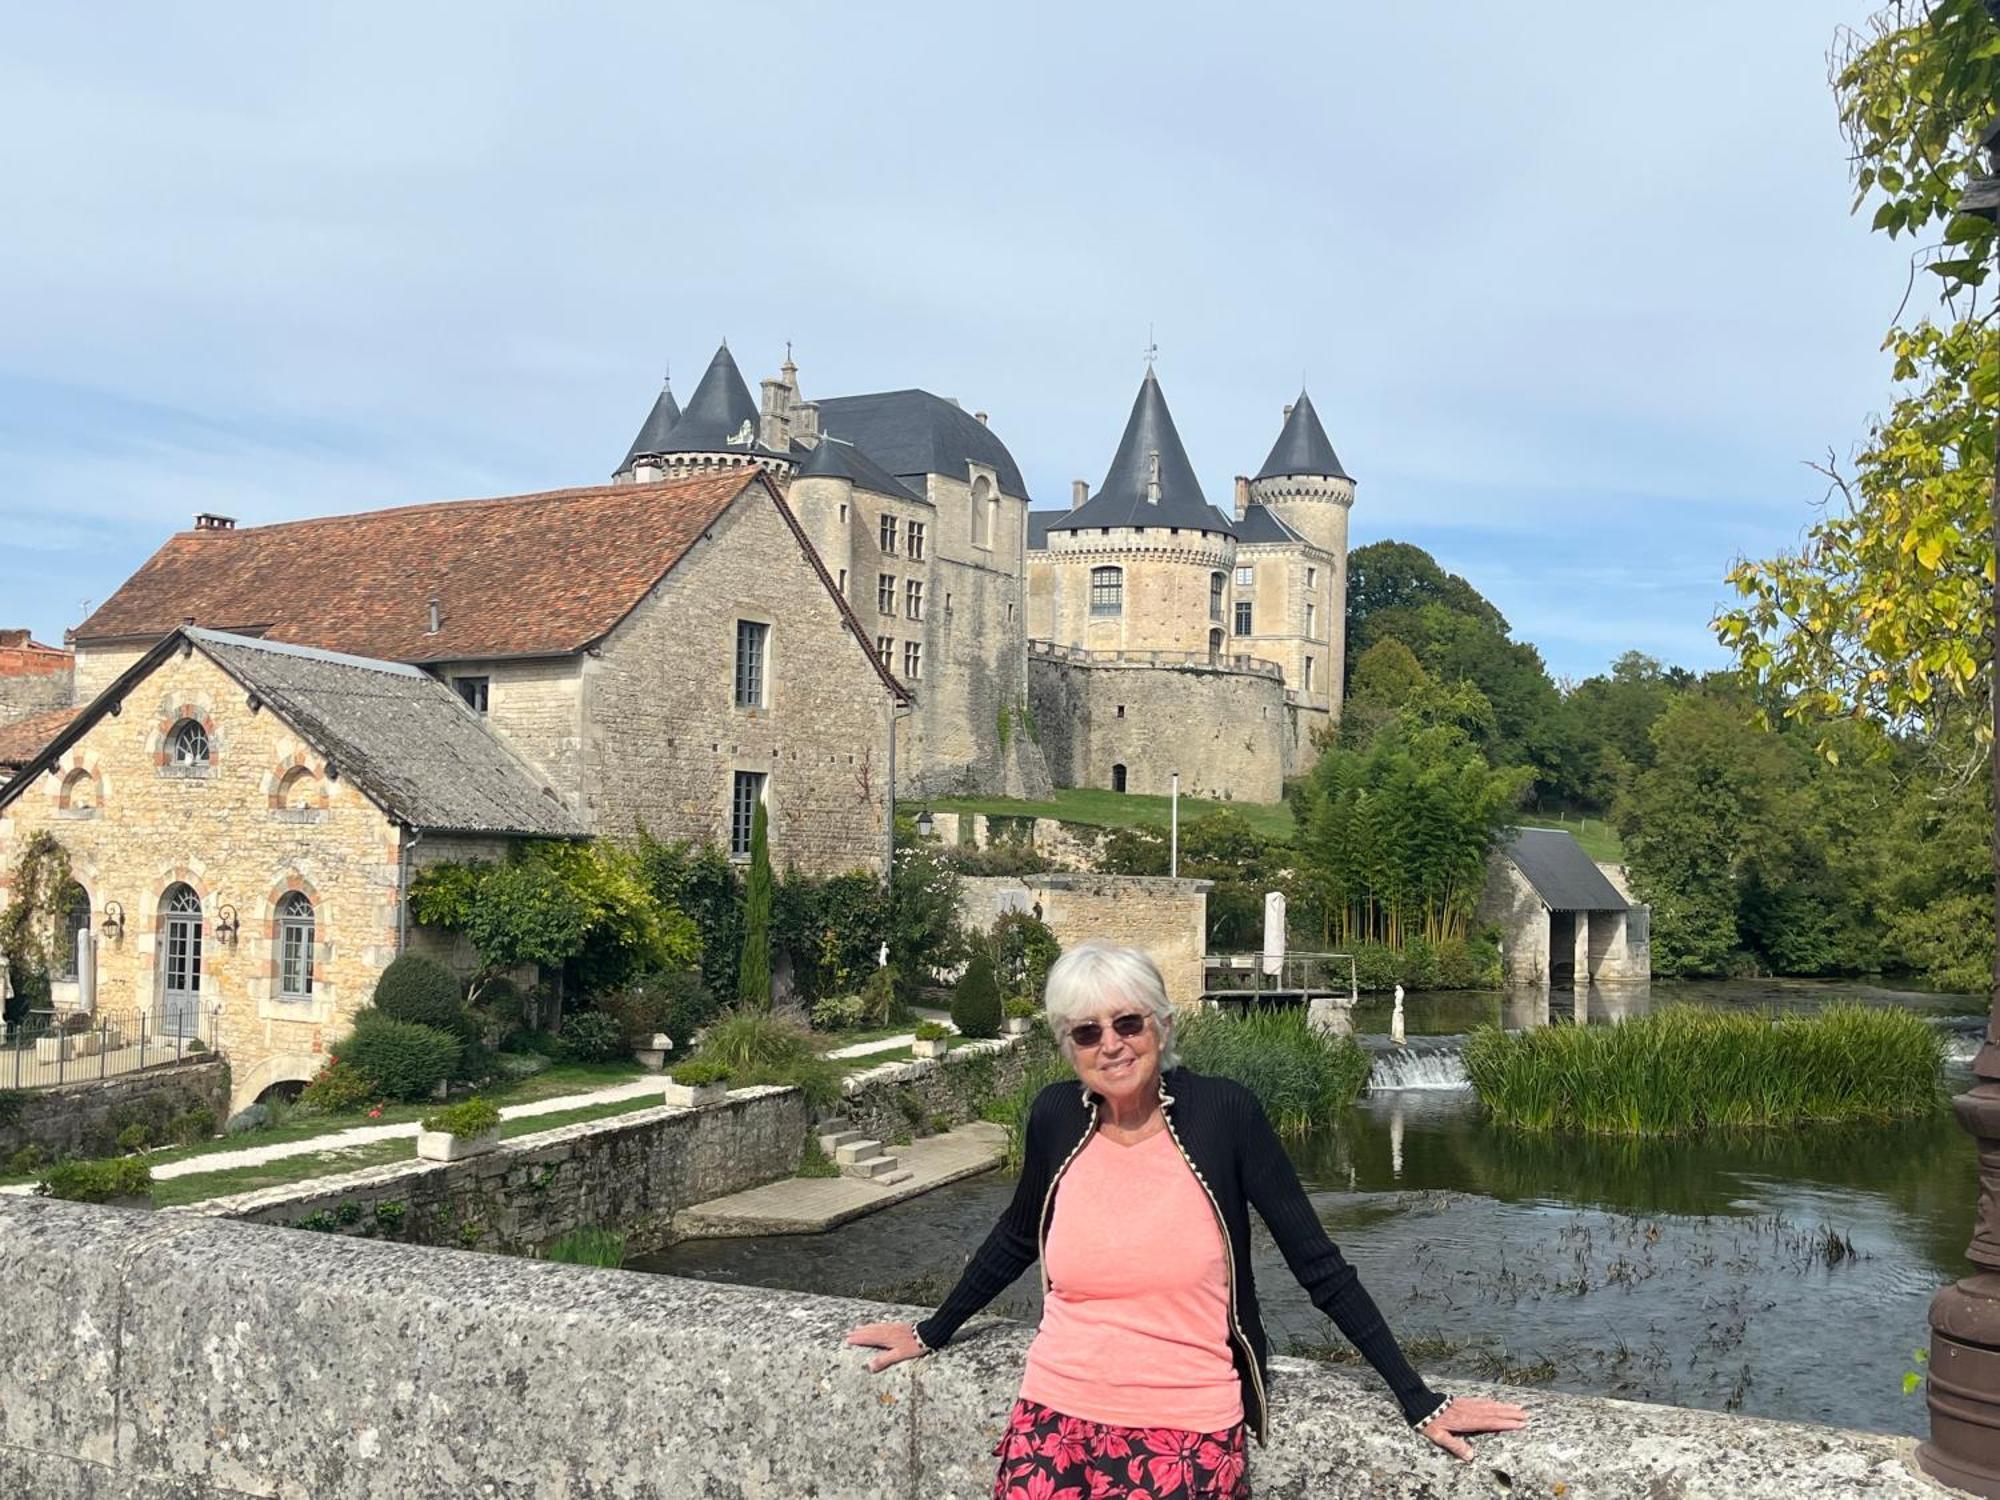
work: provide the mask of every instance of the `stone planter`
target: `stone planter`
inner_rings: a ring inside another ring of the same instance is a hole
[[[473,1137],[459,1137],[443,1131],[420,1131],[417,1140],[417,1155],[419,1159],[438,1162],[453,1162],[485,1154],[495,1149],[501,1141],[500,1130],[496,1128]]]
[[[665,1104],[672,1106],[690,1108],[719,1102],[725,1098],[729,1090],[727,1081],[693,1086],[678,1083],[669,1078],[665,1085]]]
[[[1034,1017],[1008,1017],[1003,1022],[1003,1035],[1010,1037],[1026,1036],[1032,1031],[1034,1024]]]
[[[51,1064],[92,1056],[98,1051],[99,1036],[94,1030],[69,1034],[48,1034],[35,1039],[35,1056],[38,1064]]]
[[[661,1071],[664,1067],[667,1054],[672,1048],[672,1040],[666,1033],[653,1034],[649,1045],[633,1049],[632,1055],[639,1065],[651,1071]]]
[[[913,1055],[918,1058],[941,1058],[946,1054],[948,1047],[948,1040],[943,1038],[933,1039],[924,1039],[920,1038],[913,1041],[912,1046]]]

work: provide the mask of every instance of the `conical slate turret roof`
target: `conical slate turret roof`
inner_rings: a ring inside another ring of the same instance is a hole
[[[720,347],[657,452],[665,454],[732,451],[765,453],[757,441],[759,411],[726,343]]]
[[[1308,395],[1302,390],[1263,466],[1255,476],[1257,480],[1294,475],[1322,476],[1351,479],[1342,468]]]
[[[681,415],[681,409],[668,384],[664,383],[662,389],[620,467],[620,472],[629,471],[640,457],[665,453],[669,433]]]
[[[1233,534],[1232,524],[1206,500],[1180,438],[1156,376],[1149,367],[1108,472],[1095,494],[1084,504],[1050,524],[1050,532],[1101,527],[1176,526]]]

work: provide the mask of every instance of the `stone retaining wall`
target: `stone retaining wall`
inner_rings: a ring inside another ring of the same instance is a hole
[[[117,1135],[130,1124],[145,1124],[156,1139],[164,1139],[170,1122],[197,1108],[208,1108],[218,1128],[227,1117],[230,1094],[230,1073],[227,1063],[212,1057],[207,1060],[170,1064],[102,1079],[10,1094],[21,1102],[0,1109],[0,1169],[20,1149],[33,1144],[52,1158],[63,1155],[88,1157],[118,1154]]]
[[[449,1164],[410,1160],[194,1204],[168,1213],[318,1229],[349,1237],[397,1239],[421,1245],[535,1253],[577,1227],[605,1228],[626,1234],[628,1253],[640,1254],[670,1242],[672,1215],[681,1208],[790,1175],[797,1169],[807,1126],[807,1108],[799,1090],[788,1088],[750,1088],[696,1109],[648,1109],[511,1139],[488,1154]]]
[[[848,1080],[841,1113],[854,1128],[880,1141],[904,1142],[915,1136],[981,1119],[986,1103],[1021,1086],[1030,1060],[1026,1045],[1009,1038],[987,1041],[954,1041],[944,1057],[886,1064]]]
[[[1029,1331],[1014,1324],[974,1323],[942,1354],[872,1377],[841,1338],[853,1324],[906,1312],[876,1304],[270,1229],[224,1221],[6,1197],[0,1206],[0,1493],[49,1500],[232,1500],[237,1497],[410,1500],[476,1495],[641,1500],[958,1500],[990,1494],[993,1449],[1018,1385]],[[1461,1465],[1411,1436],[1374,1380],[1283,1358],[1274,1362],[1272,1443],[1250,1457],[1257,1500],[1487,1500],[1505,1494],[1585,1500],[1911,1500],[1950,1494],[1911,1471],[1906,1440],[1661,1406],[1469,1387],[1522,1401],[1534,1416],[1525,1433],[1480,1441],[1477,1461]]]

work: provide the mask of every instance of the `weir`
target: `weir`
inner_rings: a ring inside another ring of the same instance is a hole
[[[942,1355],[872,1377],[840,1339],[853,1323],[910,1311],[866,1303],[255,1226],[10,1198],[0,1205],[0,1493],[53,1500],[254,1497],[620,1496],[620,1500],[961,1500],[990,1493],[993,1450],[1017,1386],[1029,1331],[985,1320]],[[1910,1468],[1908,1440],[1668,1407],[1462,1385],[1524,1402],[1535,1416],[1528,1432],[1481,1442],[1478,1462],[1464,1466],[1414,1439],[1373,1381],[1297,1360],[1274,1361],[1272,1445],[1251,1454],[1259,1500],[1470,1500],[1510,1493],[1598,1500],[1699,1497],[1917,1497],[1949,1494]]]

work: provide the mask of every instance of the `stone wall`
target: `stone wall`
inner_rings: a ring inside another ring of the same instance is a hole
[[[1029,694],[1052,779],[1058,786],[1116,787],[1116,767],[1123,766],[1127,792],[1167,795],[1177,770],[1183,795],[1271,804],[1280,799],[1287,770],[1296,760],[1294,718],[1288,715],[1283,679],[1266,673],[1200,664],[1156,665],[1145,661],[1085,660],[1046,651],[1030,651]]]
[[[79,705],[87,704],[140,659],[156,642],[157,638],[138,644],[115,646],[78,646],[75,651],[74,680],[74,702]]]
[[[119,1154],[117,1135],[131,1124],[146,1124],[156,1140],[165,1138],[165,1126],[194,1109],[207,1108],[219,1129],[230,1109],[230,1070],[225,1062],[213,1058],[159,1066],[104,1079],[16,1093],[19,1105],[0,1113],[0,1164],[27,1145],[37,1146],[51,1158],[62,1156],[92,1157]]]
[[[917,1311],[854,1301],[54,1202],[0,1198],[0,1478],[0,1493],[50,1500],[221,1500],[270,1496],[341,1500],[432,1500],[471,1495],[682,1500],[963,1500],[991,1493],[994,1448],[1017,1390],[1030,1331],[991,1319],[973,1323],[948,1350],[875,1377],[842,1338],[854,1324]],[[1485,1500],[1504,1494],[1584,1500],[1940,1500],[1949,1493],[1911,1471],[1908,1440],[1655,1405],[1468,1385],[1463,1390],[1521,1401],[1533,1416],[1523,1433],[1477,1440],[1477,1460],[1461,1464],[1409,1434],[1374,1379],[1285,1358],[1273,1360],[1273,1440],[1249,1459],[1258,1500]]]
[[[401,841],[397,829],[349,778],[328,777],[325,762],[270,711],[252,710],[242,689],[199,651],[169,657],[131,690],[119,713],[101,717],[48,773],[0,811],[0,903],[7,897],[18,852],[35,833],[49,831],[65,849],[99,928],[96,1008],[114,1015],[155,1011],[162,987],[163,901],[171,887],[185,883],[200,899],[204,924],[200,1005],[220,1012],[219,1045],[232,1064],[236,1109],[274,1082],[309,1078],[323,1060],[327,1044],[345,1031],[397,949]],[[292,888],[309,895],[315,914],[314,985],[310,998],[288,999],[278,994],[276,904]],[[179,720],[192,717],[206,725],[213,758],[205,768],[166,764],[165,745]],[[102,916],[114,900],[125,914],[121,936],[103,934]],[[232,942],[216,930],[225,906],[233,908],[239,925]]]
[[[1037,855],[1062,872],[1089,872],[1095,870],[1108,829],[1038,817],[1026,821],[1025,841]],[[991,817],[985,814],[933,813],[935,836],[943,845],[984,849],[1021,841],[1021,819]]]
[[[658,1248],[671,1240],[671,1216],[684,1207],[790,1175],[798,1166],[808,1121],[804,1099],[797,1089],[757,1088],[733,1092],[717,1103],[689,1110],[664,1106],[513,1138],[488,1154],[449,1164],[411,1160],[200,1203],[171,1212],[289,1226],[324,1214],[323,1227],[350,1236],[395,1238],[423,1245],[534,1253],[575,1228],[592,1227],[622,1231],[633,1254]]]
[[[1024,1081],[1030,1061],[1029,1049],[1022,1040],[1004,1038],[990,1041],[954,1041],[944,1057],[886,1064],[848,1079],[840,1114],[865,1135],[879,1140],[895,1142],[980,1119],[987,1103],[1018,1088]]]
[[[727,843],[734,772],[765,773],[772,864],[818,874],[881,868],[886,838],[884,819],[890,696],[778,509],[760,485],[741,496],[585,664],[585,819],[595,831],[623,836],[642,823],[658,836]],[[752,709],[734,704],[736,625],[742,618],[770,623],[766,704]]]
[[[1499,927],[1502,977],[1507,984],[1546,983],[1550,973],[1550,916],[1533,886],[1502,852],[1495,850],[1488,857],[1487,880],[1475,913],[1475,924]]]
[[[573,812],[579,808],[583,730],[583,657],[572,656],[537,660],[473,660],[427,665],[427,670],[449,683],[465,677],[486,677],[488,685],[487,725],[536,771]]]
[[[0,629],[0,724],[8,724],[31,715],[70,706],[74,700],[74,656],[68,651],[47,647],[33,641],[25,629]]]
[[[1206,952],[1206,894],[1212,883],[1200,880],[1075,874],[1050,874],[1018,877],[962,877],[961,882],[961,918],[970,927],[985,930],[1007,910],[1035,910],[1065,948],[1088,938],[1099,938],[1142,949],[1160,966],[1171,999],[1178,1005],[1193,1004],[1201,995],[1203,962]]]

